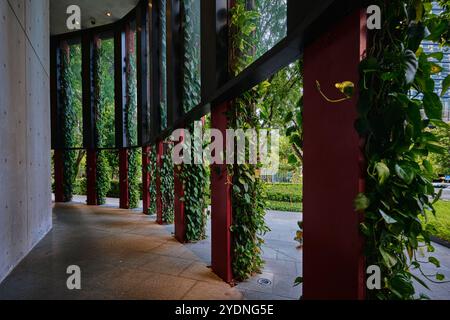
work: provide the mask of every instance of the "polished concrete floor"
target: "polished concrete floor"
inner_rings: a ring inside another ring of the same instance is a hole
[[[293,287],[294,278],[301,273],[301,250],[296,248],[296,243],[293,239],[296,227],[295,222],[299,216],[295,214],[283,215],[269,212],[268,221],[272,231],[266,235],[266,243],[263,249],[266,265],[262,273],[232,288],[216,276],[208,266],[210,262],[210,239],[189,245],[179,244],[172,236],[173,226],[161,226],[156,224],[154,217],[143,215],[136,211],[122,210],[106,206],[100,207],[91,207],[81,204],[57,204],[53,211],[54,228],[0,285],[0,299],[186,299],[190,300],[203,299],[298,299],[301,294],[301,287]],[[69,265],[78,265],[81,269],[81,290],[68,290],[66,284],[68,276],[66,270]],[[288,220],[292,226],[285,227]]]
[[[296,222],[302,218],[301,214],[269,211],[266,216],[266,221],[272,230],[264,236],[263,255],[265,262],[263,272],[232,288],[216,276],[210,269],[210,238],[197,243],[182,245],[175,241],[172,234],[173,225],[161,226],[155,223],[155,217],[142,215],[139,210],[134,211],[117,209],[115,200],[109,198],[109,206],[89,207],[81,203],[59,204],[54,207],[53,214],[54,228],[0,285],[0,299],[190,299],[250,299],[254,300],[297,299],[301,296],[301,286],[293,287],[294,279],[302,273],[302,253],[293,239],[297,228]],[[426,261],[431,254],[442,262],[439,269],[430,263],[423,264],[424,274],[433,275],[437,272],[446,275],[446,280],[450,280],[450,249],[434,243],[435,253],[423,252],[419,259]],[[450,283],[442,283],[438,284],[425,280],[431,291],[416,284],[417,292],[426,294],[432,299],[450,299]],[[67,277],[66,270],[69,265],[78,265],[81,269],[81,290],[68,290],[66,285]],[[76,197],[75,201],[84,202],[84,197]]]

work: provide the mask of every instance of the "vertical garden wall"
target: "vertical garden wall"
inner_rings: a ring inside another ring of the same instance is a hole
[[[93,74],[94,90],[95,138],[96,146],[100,148],[109,148],[115,146],[114,129],[114,45],[112,39],[105,39],[97,38],[94,42]],[[111,153],[106,150],[98,150],[96,153],[97,157],[96,170],[96,187],[97,203],[100,205],[105,203],[107,195],[111,187],[112,173],[112,164]]]
[[[159,54],[160,84],[160,117],[161,115],[160,124],[160,129],[163,130],[167,127],[167,62],[167,20],[166,16],[167,4],[167,0],[161,0],[159,4],[159,28],[160,28],[158,45],[159,43]]]
[[[245,280],[254,273],[260,271],[263,265],[261,246],[263,242],[262,236],[269,230],[265,222],[265,203],[263,195],[263,183],[259,176],[260,165],[243,164],[241,165],[229,165],[228,172],[232,179],[233,186],[232,190],[233,222],[231,229],[233,242],[232,263],[233,274],[236,280]],[[229,67],[232,75],[236,76],[268,49],[286,35],[286,24],[279,21],[271,20],[270,14],[275,13],[279,15],[276,20],[284,18],[285,23],[286,15],[285,2],[276,4],[279,5],[271,8],[274,2],[251,0],[237,0],[231,11],[231,23],[230,28],[231,34],[230,63]],[[261,125],[257,111],[257,105],[264,89],[264,83],[261,83],[232,102],[231,109],[228,115],[228,128],[253,129],[258,133]],[[280,28],[278,37],[266,39],[267,35],[271,28]],[[246,143],[246,156],[249,152],[249,144]]]
[[[172,144],[170,141],[166,141],[151,147],[148,155],[148,170],[150,177],[149,189],[148,189],[150,201],[147,214],[156,214],[160,210],[161,218],[158,217],[158,222],[162,224],[170,224],[174,222],[174,167],[172,159]]]
[[[381,290],[366,292],[371,299],[417,299],[414,283],[427,287],[423,279],[433,282],[440,282],[445,278],[442,273],[425,274],[423,264],[434,264],[437,268],[441,265],[433,255],[434,250],[430,238],[433,231],[432,227],[425,223],[430,215],[437,215],[434,205],[441,195],[434,189],[432,182],[434,172],[429,157],[434,154],[443,155],[449,152],[433,132],[433,128],[440,128],[448,132],[450,127],[442,120],[442,104],[436,91],[433,77],[440,69],[436,62],[442,57],[441,53],[426,54],[421,47],[422,40],[430,40],[444,46],[449,46],[449,1],[437,1],[443,8],[441,15],[432,12],[432,3],[419,1],[398,1],[388,4],[383,1],[374,1],[385,14],[382,27],[371,32],[372,44],[360,66],[361,75],[360,96],[358,109],[360,117],[355,125],[359,134],[366,139],[364,152],[367,163],[366,192],[359,195],[356,201],[357,208],[365,211],[361,229],[366,241],[366,256],[368,265],[378,265],[383,275]],[[429,254],[427,261],[419,255],[421,250],[426,250]],[[447,79],[447,87],[444,92],[450,85]]]
[[[81,48],[79,44],[70,45],[66,42],[62,42],[59,52],[59,71],[60,83],[59,100],[61,111],[60,121],[63,132],[61,139],[63,144],[71,148],[79,148],[82,144],[82,131],[83,133],[82,120],[81,89]],[[71,201],[73,196],[74,185],[79,169],[83,154],[74,150],[67,150],[62,152],[62,158],[64,174],[63,175],[63,201]]]
[[[138,142],[137,105],[137,75],[136,70],[137,66],[136,53],[136,28],[135,23],[130,23],[126,29],[126,85],[125,83],[126,88],[125,121],[125,134],[128,147],[132,147],[128,149],[128,187],[129,207],[134,208],[138,207],[140,196],[139,182],[141,177],[141,151],[137,148]]]
[[[200,24],[200,2],[193,0],[185,0],[181,2],[182,22],[182,37],[184,49],[183,62],[183,77],[182,100],[183,110],[186,114],[201,102],[201,80],[200,49],[201,45]],[[196,163],[199,161],[194,159],[194,155],[202,145],[197,143],[193,143],[190,150],[191,164],[186,164],[180,165],[179,176],[183,186],[184,195],[182,201],[184,202],[185,218],[185,240],[189,242],[202,240],[206,237],[207,205],[205,196],[208,185],[209,175],[205,165]],[[194,136],[194,124],[190,124],[188,128],[191,136]]]

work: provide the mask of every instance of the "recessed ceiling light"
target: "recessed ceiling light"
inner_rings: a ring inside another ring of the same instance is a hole
[[[112,13],[108,11],[108,12],[105,13],[106,16],[111,17],[112,15]]]

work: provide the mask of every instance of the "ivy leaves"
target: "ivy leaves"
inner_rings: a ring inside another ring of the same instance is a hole
[[[201,100],[200,71],[200,35],[199,24],[200,12],[199,2],[195,0],[186,0],[181,2],[184,13],[182,16],[183,21],[184,45],[185,49],[184,58],[184,66],[183,73],[184,77],[183,88],[183,105],[186,112],[190,110],[198,104]],[[209,177],[209,173],[205,166],[193,164],[185,164],[179,167],[179,177],[183,184],[184,196],[182,200],[184,204],[186,224],[186,241],[191,242],[200,241],[206,237],[206,225],[208,216],[207,212],[206,193]],[[190,131],[193,135],[194,126],[190,126]],[[192,148],[194,152],[195,147],[193,144]],[[191,151],[191,156],[195,153]]]
[[[435,86],[432,76],[441,70],[435,61],[443,58],[441,53],[426,54],[418,47],[425,37],[438,38],[434,18],[429,7],[425,6],[419,1],[401,1],[390,3],[388,8],[385,2],[378,0],[378,4],[386,14],[387,27],[373,33],[373,45],[367,57],[360,65],[361,77],[358,111],[360,116],[355,126],[361,136],[365,137],[366,141],[364,151],[367,163],[366,192],[355,199],[355,209],[364,212],[364,221],[361,225],[361,232],[366,236],[366,251],[367,263],[380,266],[383,276],[383,286],[379,292],[367,292],[371,298],[386,299],[412,299],[415,293],[412,281],[424,282],[410,272],[412,267],[420,269],[421,264],[415,257],[420,243],[424,243],[431,251],[430,236],[431,230],[422,224],[420,218],[426,218],[426,210],[434,212],[433,199],[439,196],[435,193],[430,176],[434,170],[427,158],[430,154],[448,152],[440,144],[439,140],[428,127],[432,124],[443,127],[448,126],[441,121],[442,105],[438,95],[434,92]],[[433,257],[430,262],[439,267],[439,262]]]
[[[156,179],[152,178],[154,179],[150,179],[149,189],[150,199],[149,212],[148,210],[147,214],[155,214],[156,212],[157,191],[156,188]],[[150,152],[148,155],[149,159],[148,171],[150,175],[150,177],[156,177],[157,171],[156,158],[156,154],[155,147],[151,147]]]
[[[61,88],[59,91],[59,98],[61,103],[62,113],[62,145],[69,148],[75,146],[76,128],[76,120],[77,116],[74,108],[72,82],[73,75],[71,70],[70,57],[71,48],[68,46],[60,50],[60,72],[61,78],[60,82]],[[76,176],[76,170],[75,166],[76,158],[76,151],[70,150],[64,150],[62,155],[64,168],[63,183],[63,193],[64,201],[71,201],[73,194],[73,186]]]
[[[228,166],[228,173],[232,178],[233,189],[232,187],[233,223],[231,229],[233,237],[233,255],[232,264],[233,274],[236,280],[245,280],[255,273],[260,271],[264,261],[261,256],[261,246],[264,241],[262,237],[269,229],[265,223],[265,203],[263,195],[263,184],[257,174],[258,166],[247,164]],[[252,36],[258,14],[256,10],[247,10],[244,0],[238,0],[233,9],[231,20],[231,27],[233,31],[231,48],[235,48],[231,63],[232,72],[237,75],[254,57],[253,50],[256,46],[255,40]],[[233,101],[233,110],[228,114],[229,128],[260,128],[260,124],[256,115],[256,106],[260,97],[260,87],[256,87]]]
[[[171,155],[172,146],[170,144],[165,153],[162,157],[162,164],[160,168],[157,168],[157,174],[160,179],[161,196],[162,204],[162,219],[164,223],[170,224],[174,222],[174,166]]]
[[[426,114],[429,119],[440,119],[442,115],[442,110],[443,108],[442,103],[439,97],[436,93],[432,92],[425,92],[424,95],[423,99],[423,103],[424,109]]]

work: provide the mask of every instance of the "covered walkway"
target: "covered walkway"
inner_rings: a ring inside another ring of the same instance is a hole
[[[301,271],[301,255],[293,239],[295,232],[295,221],[300,215],[274,213],[268,213],[268,221],[273,231],[266,235],[266,243],[264,247],[265,269],[261,275],[257,275],[233,288],[225,283],[208,268],[210,261],[210,239],[194,244],[182,245],[176,241],[171,233],[173,226],[160,226],[155,221],[155,216],[147,216],[134,211],[110,208],[114,203],[99,207],[87,206],[81,203],[55,204],[53,211],[53,229],[32,251],[0,286],[0,299],[179,299],[299,299],[301,288],[293,288],[293,281]],[[82,290],[67,290],[66,283],[68,276],[65,271],[69,265],[78,265],[81,269],[81,280]]]

